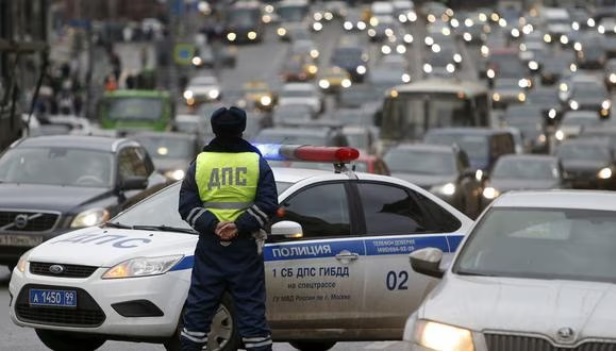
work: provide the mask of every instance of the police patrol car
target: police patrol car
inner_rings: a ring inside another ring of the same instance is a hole
[[[427,247],[436,247],[447,253],[453,253],[472,221],[443,201],[417,186],[395,178],[348,171],[345,165],[358,157],[358,151],[352,148],[260,145],[260,149],[268,159],[331,162],[335,164],[336,173],[319,170],[273,168],[279,194],[280,208],[263,251],[266,263],[268,319],[276,341],[287,341],[299,349],[329,349],[338,341],[401,339],[405,320],[437,282],[434,278],[414,273],[408,265],[408,252]],[[84,229],[66,234],[44,243],[23,255],[14,271],[9,285],[11,318],[18,326],[33,327],[44,344],[53,349],[98,349],[107,339],[164,343],[169,350],[178,348],[182,308],[189,288],[194,249],[198,238],[191,227],[180,218],[177,209],[180,183],[176,183],[117,216],[104,226]],[[235,323],[234,310],[229,297],[225,297],[214,320],[208,348],[235,349],[242,346]]]

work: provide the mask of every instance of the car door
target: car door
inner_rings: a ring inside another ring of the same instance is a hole
[[[463,234],[459,232],[463,225],[461,221],[427,196],[409,188],[390,183],[370,181],[360,181],[356,183],[359,204],[362,210],[364,228],[362,237],[366,248],[366,255],[363,265],[365,269],[365,285],[366,289],[360,329],[373,329],[377,327],[383,331],[388,330],[392,339],[401,339],[402,328],[407,317],[417,308],[424,297],[436,284],[437,280],[414,272],[409,265],[408,254],[416,250],[427,247],[441,248],[445,253],[453,252]]]
[[[283,238],[266,246],[264,251],[268,297],[268,321],[274,330],[296,329],[300,328],[309,330],[354,328],[360,315],[363,296],[364,249],[362,241],[350,236],[354,233],[354,209],[349,200],[349,191],[348,180],[340,181],[315,184],[301,188],[283,201],[278,216],[274,222],[285,220],[297,222],[302,225],[303,237],[298,239],[289,239]]]

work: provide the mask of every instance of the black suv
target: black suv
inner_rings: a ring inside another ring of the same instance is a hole
[[[20,256],[29,249],[53,237],[75,229],[93,226],[103,223],[124,209],[167,185],[165,178],[157,173],[147,151],[136,141],[115,138],[71,135],[33,137],[20,140],[3,153],[0,159],[0,265],[7,265],[11,269],[17,262]]]

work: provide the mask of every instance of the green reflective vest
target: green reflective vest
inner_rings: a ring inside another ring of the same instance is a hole
[[[203,202],[203,206],[217,217],[219,221],[234,221],[249,207],[253,204],[259,178],[259,155],[252,152],[235,153],[201,152],[196,159],[196,166],[195,179],[197,183],[200,197]]]

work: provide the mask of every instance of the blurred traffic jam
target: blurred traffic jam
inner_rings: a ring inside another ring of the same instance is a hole
[[[480,275],[544,279],[568,277],[548,270],[538,275],[502,270],[491,271],[478,259],[482,250],[475,237],[487,236],[489,226],[504,225],[503,240],[519,240],[521,251],[530,242],[529,227],[546,240],[567,241],[584,220],[600,231],[613,213],[611,191],[616,190],[616,125],[612,107],[616,82],[616,0],[471,1],[323,1],[309,0],[135,1],[110,9],[110,1],[96,0],[84,7],[82,0],[32,1],[36,6],[14,3],[0,8],[0,24],[15,10],[30,13],[31,22],[15,21],[0,39],[0,263],[13,270],[24,253],[52,238],[77,229],[103,225],[128,208],[183,179],[186,168],[213,136],[208,117],[219,107],[234,105],[247,110],[249,119],[243,138],[262,147],[265,155],[276,145],[331,147],[321,161],[272,157],[269,164],[276,169],[326,171],[331,175],[368,173],[414,186],[450,207],[442,219],[456,213],[478,226],[468,226],[469,246],[453,266],[455,272],[439,270],[440,256],[453,256],[459,241],[447,250],[425,248],[412,254],[412,268],[422,274],[443,279],[442,287],[477,269]],[[404,338],[409,348],[450,349],[483,348],[521,349],[515,342],[496,343],[520,327],[485,326],[485,330],[506,331],[490,340],[464,319],[448,315],[429,305],[426,311],[405,312]],[[532,328],[547,348],[584,347],[576,330],[571,339]],[[579,193],[586,202],[568,206],[579,190],[597,191]],[[341,150],[357,150],[353,158],[336,159]],[[486,258],[498,253],[486,237]],[[605,201],[604,208],[592,203],[593,194]],[[568,226],[560,238],[553,226]],[[517,224],[503,218],[510,211]],[[573,281],[593,280],[580,274]],[[441,342],[429,333],[448,337]],[[614,336],[585,335],[608,340]],[[397,332],[402,340],[403,319]],[[531,200],[538,200],[535,214]]]

